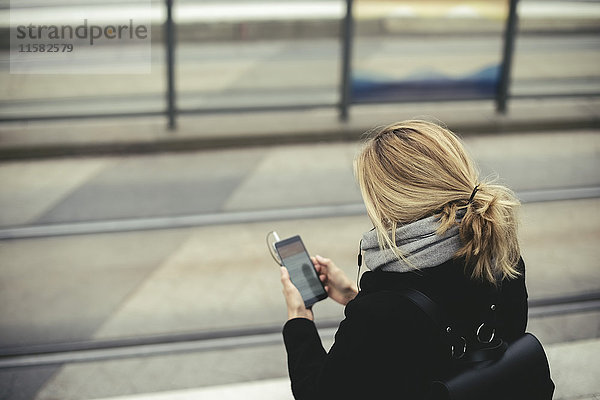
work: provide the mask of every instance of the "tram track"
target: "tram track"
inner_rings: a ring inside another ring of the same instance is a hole
[[[352,204],[328,205],[293,208],[230,212],[144,218],[135,218],[80,222],[72,222],[36,225],[28,225],[0,228],[0,240],[10,240],[65,236],[165,229],[171,229],[260,222],[301,219],[351,216],[365,214],[364,204],[360,203]],[[590,187],[561,188],[534,190],[526,190],[517,192],[517,196],[523,204],[532,203],[600,198],[600,185]]]
[[[64,365],[70,363],[91,362],[126,358],[145,357],[192,352],[201,352],[274,345],[281,345],[281,325],[263,325],[248,328],[228,329],[114,339],[108,339],[15,346],[0,348],[0,370],[31,367]],[[0,229],[0,241],[58,236],[166,229],[297,219],[351,216],[364,213],[363,204],[340,205],[195,215],[187,216],[137,219],[17,227]],[[551,317],[587,313],[597,313],[600,309],[600,288],[592,291],[529,300],[529,318],[535,320]],[[532,203],[600,198],[600,187],[587,187],[521,191],[516,194],[524,204]],[[322,337],[333,337],[340,320],[325,320],[317,324]]]
[[[281,325],[264,325],[259,327],[231,329],[142,337],[105,340],[96,340],[0,348],[0,370],[5,369],[57,365],[73,363],[101,361],[127,358],[156,356],[181,353],[210,351],[282,344]],[[569,314],[600,311],[600,290],[590,292],[529,300],[529,318],[534,319]],[[316,324],[322,337],[332,337],[339,324],[339,320],[325,320]]]

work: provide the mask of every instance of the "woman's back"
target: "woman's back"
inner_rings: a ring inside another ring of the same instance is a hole
[[[439,330],[423,312],[401,294],[403,288],[412,288],[421,291],[449,312],[456,324],[456,329],[467,337],[470,345],[475,341],[469,334],[473,334],[481,321],[487,288],[476,284],[463,274],[464,264],[459,260],[451,260],[439,266],[419,272],[365,272],[361,279],[361,291],[346,307],[345,318],[340,325],[334,344],[324,360],[307,369],[306,361],[321,353],[317,336],[297,336],[293,332],[305,322],[297,319],[289,321],[284,328],[287,349],[302,348],[300,353],[288,353],[289,371],[296,399],[342,398],[347,399],[371,398],[376,399],[417,399],[422,397],[430,381],[441,376],[449,368],[448,347],[439,334]],[[525,332],[527,317],[527,296],[523,277],[506,281],[501,285],[498,306],[498,334],[507,340],[514,340]],[[520,267],[524,274],[524,266],[521,262]]]
[[[527,322],[527,293],[525,285],[525,267],[521,258],[517,234],[517,210],[520,204],[509,189],[481,178],[459,139],[446,128],[424,121],[405,121],[372,131],[355,161],[355,171],[367,212],[375,228],[362,236],[360,257],[371,271],[362,275],[360,292],[330,260],[316,258],[313,262],[331,298],[346,306],[345,319],[341,322],[330,352],[324,350],[312,319],[312,311],[304,308],[286,272],[281,272],[289,319],[283,330],[293,391],[296,399],[419,399],[431,380],[448,372],[450,365],[448,345],[429,316],[401,293],[404,288],[417,289],[436,302],[453,321],[456,334],[464,336],[468,346],[479,346],[474,335],[485,313],[491,291],[498,291],[496,335],[509,342],[523,335]]]

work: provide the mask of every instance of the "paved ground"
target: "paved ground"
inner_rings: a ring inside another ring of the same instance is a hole
[[[292,207],[341,206],[361,202],[350,167],[360,133],[376,125],[414,117],[437,118],[464,136],[484,175],[497,174],[520,194],[559,189],[567,192],[600,187],[600,102],[598,95],[598,37],[578,30],[576,24],[566,36],[523,35],[517,40],[512,95],[597,93],[583,98],[511,99],[508,115],[496,114],[492,101],[354,106],[349,122],[339,122],[335,108],[273,113],[180,116],[177,131],[167,131],[163,116],[153,118],[13,123],[0,125],[0,231],[15,228],[111,220],[117,221],[268,210],[285,210]],[[267,253],[264,237],[271,228],[286,236],[301,233],[310,252],[332,257],[351,277],[356,273],[355,260],[359,237],[371,227],[364,214],[223,224],[210,226],[0,241],[0,348],[70,341],[121,338],[283,324],[285,316],[277,269]],[[290,399],[282,343],[267,345],[14,369],[0,369],[0,398],[9,400],[104,399],[213,399],[233,398]],[[178,49],[179,107],[186,108],[213,106],[337,102],[339,44],[336,39],[181,45]],[[600,199],[585,199],[530,203],[523,205],[521,238],[531,299],[599,291]],[[0,116],[33,113],[164,110],[163,52],[155,51],[151,76],[78,76],[9,76],[6,55],[0,57]],[[357,41],[356,68],[403,78],[434,64],[447,74],[458,77],[497,62],[501,49],[498,37],[385,39],[366,36]],[[591,311],[530,319],[529,328],[547,347],[559,400],[598,400],[600,389],[597,379],[600,311]],[[316,306],[317,320],[339,320],[343,309],[329,301]],[[332,330],[322,331],[326,346],[331,344]],[[42,159],[38,156],[81,156]]]
[[[276,268],[264,249],[263,234],[274,227],[284,235],[299,233],[305,237],[310,252],[325,254],[336,259],[350,275],[355,273],[355,252],[360,232],[369,228],[365,217],[354,217],[201,228],[174,232],[164,231],[22,241],[2,244],[3,274],[3,324],[24,340],[43,341],[89,338],[105,338],[203,330],[214,328],[281,324],[285,318]],[[40,367],[0,372],[6,398],[67,399],[99,398],[137,393],[148,393],[267,379],[286,376],[285,355],[281,345],[265,346],[67,365],[61,368]],[[522,240],[528,267],[528,282],[531,299],[550,294],[576,293],[600,287],[597,265],[598,218],[600,207],[598,199],[526,205]],[[546,344],[600,337],[600,312],[588,312],[530,320],[529,328]],[[317,305],[317,319],[341,318],[342,308],[330,302]],[[585,358],[569,358],[569,368],[553,367],[557,371],[570,371],[572,363],[594,369]],[[577,226],[565,241],[564,226]],[[230,240],[233,236],[240,248],[232,253]],[[600,393],[594,382],[586,381],[595,391],[582,394]],[[594,348],[586,345],[583,354],[594,354]],[[562,392],[572,396],[574,385]],[[571,355],[568,347],[558,353]]]
[[[284,236],[301,233],[310,252],[332,257],[352,276],[356,273],[355,258],[360,234],[371,227],[366,216],[354,216],[250,223],[181,229],[14,240],[0,242],[0,309],[1,341],[3,346],[72,340],[118,338],[168,333],[281,324],[285,318],[276,268],[265,249],[264,236],[272,228]],[[122,157],[73,158],[0,163],[2,225],[8,226],[210,212],[215,213],[305,206],[345,204],[360,201],[350,165],[357,143],[345,142]],[[0,371],[0,397],[12,399],[86,399],[197,388],[285,377],[285,355],[280,344],[274,345],[66,365],[62,367],[39,367]],[[600,199],[589,199],[527,204],[523,206],[522,245],[528,268],[528,284],[531,299],[599,290],[597,241],[600,237]],[[468,135],[465,140],[486,175],[495,172],[518,191],[599,185],[600,134],[594,130],[498,135]],[[557,354],[570,354],[571,347],[560,348],[560,343],[600,338],[600,311],[532,319],[528,327],[547,345],[557,344]],[[342,308],[328,301],[316,306],[318,320],[341,319]],[[585,393],[566,386],[560,398],[600,394],[600,388],[587,381],[593,387]],[[562,366],[587,360],[557,357],[557,371],[564,371]],[[591,354],[597,346],[593,340],[580,351]],[[205,399],[213,388],[196,396]],[[275,380],[275,388],[286,387]]]
[[[553,379],[556,385],[554,400],[597,400],[599,396],[589,394],[596,392],[598,387],[595,383],[596,372],[600,369],[600,362],[596,356],[600,350],[600,340],[597,339],[547,346],[548,357],[552,366]],[[105,398],[100,400],[189,400],[193,399],[212,400],[234,400],[243,397],[249,399],[288,400],[293,398],[290,392],[288,378],[281,378],[196,389],[164,392],[150,395],[136,395]],[[584,369],[580,366],[585,364],[588,368]]]
[[[288,146],[259,147],[211,151],[115,157],[72,158],[0,163],[0,180],[5,190],[0,193],[0,205],[4,211],[0,216],[0,227],[183,215],[361,203],[361,198],[352,173],[352,160],[360,145],[353,141],[342,143],[323,143]],[[467,135],[466,144],[480,165],[482,176],[498,177],[518,192],[600,186],[598,150],[600,143],[597,131],[589,129],[549,133],[533,132],[504,135]]]

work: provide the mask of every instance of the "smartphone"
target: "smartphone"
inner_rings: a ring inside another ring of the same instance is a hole
[[[327,298],[327,294],[322,283],[319,278],[317,272],[301,239],[300,236],[294,236],[290,238],[275,242],[275,248],[283,264],[289,272],[292,283],[298,288],[307,308],[319,301]]]

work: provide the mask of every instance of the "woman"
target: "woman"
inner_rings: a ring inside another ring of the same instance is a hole
[[[399,292],[404,288],[413,288],[423,292],[448,312],[470,346],[476,342],[473,333],[480,323],[486,296],[492,287],[499,290],[497,335],[510,342],[524,333],[527,321],[527,293],[525,285],[525,271],[518,244],[516,212],[519,202],[506,187],[480,181],[476,170],[458,138],[447,129],[425,121],[406,121],[391,125],[372,133],[355,161],[355,172],[368,214],[375,228],[364,234],[360,246],[368,271],[363,274],[359,291],[355,284],[329,259],[318,256],[312,260],[330,297],[345,307],[345,319],[341,322],[330,352],[324,350],[314,324],[312,310],[306,309],[298,291],[291,282],[286,269],[282,267],[281,278],[289,319],[283,329],[293,393],[296,399],[417,399],[422,397],[428,383],[449,367],[445,346],[429,318]]]

